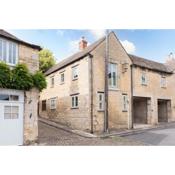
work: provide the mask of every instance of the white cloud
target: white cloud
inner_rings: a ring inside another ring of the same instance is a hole
[[[69,51],[70,53],[74,53],[78,51],[79,49],[79,41],[81,40],[71,40],[69,43]]]
[[[130,54],[135,52],[136,48],[134,44],[134,43],[131,42],[127,40],[123,40],[125,41],[120,41],[123,46],[128,53],[130,53]]]
[[[62,36],[64,35],[64,31],[62,30],[57,30],[56,33],[57,35]]]
[[[98,39],[104,36],[105,36],[106,30],[107,29],[100,29],[102,30],[98,29],[96,30],[89,30],[91,34],[92,34],[95,39]]]

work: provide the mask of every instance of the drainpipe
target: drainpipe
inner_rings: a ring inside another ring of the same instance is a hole
[[[107,133],[108,131],[108,67],[109,51],[109,32],[107,29],[106,36],[106,43],[105,58],[105,85],[104,90],[105,100],[105,104],[104,119],[104,133]]]
[[[133,129],[134,113],[133,100],[133,65],[131,65],[131,128]]]
[[[92,61],[93,55],[89,54],[88,57],[89,55],[88,65],[89,63],[89,87],[90,101],[90,113],[91,127],[91,133],[95,132],[94,131],[93,126],[93,66]]]

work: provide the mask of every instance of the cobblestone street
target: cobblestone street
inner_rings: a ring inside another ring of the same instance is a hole
[[[117,146],[124,145],[128,146],[133,145],[143,145],[141,142],[137,141],[132,141],[131,139],[115,136],[116,137],[102,138],[87,138],[71,133],[48,125],[41,122],[39,122],[39,141],[38,145],[60,145],[82,145],[87,146],[85,145],[94,146],[112,146],[119,145]]]

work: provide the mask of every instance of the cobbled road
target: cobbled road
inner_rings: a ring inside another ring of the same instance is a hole
[[[87,138],[71,133],[48,125],[41,122],[39,122],[39,134],[38,145],[47,145],[49,146],[53,145],[58,145],[62,146],[65,145],[69,146],[73,145],[78,146],[78,145],[91,146],[107,146],[124,145],[128,146],[133,145],[142,145],[144,144],[138,141],[134,141],[131,139],[120,137],[114,136],[116,137],[100,138]]]

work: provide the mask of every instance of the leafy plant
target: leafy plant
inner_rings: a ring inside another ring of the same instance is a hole
[[[55,59],[52,52],[50,50],[46,49],[42,49],[39,53],[39,65],[40,71],[45,72],[54,65],[55,65]]]
[[[2,62],[0,62],[0,88],[10,88],[11,80],[11,71],[9,67],[6,63]]]
[[[33,86],[33,80],[32,75],[29,71],[26,65],[24,64],[18,64],[18,66],[17,64],[13,70],[12,69],[12,74],[11,85],[13,89],[24,90],[30,90]]]
[[[45,78],[42,72],[40,71],[36,72],[33,76],[33,80],[34,86],[38,89],[40,90],[38,91],[41,91],[45,88],[47,87],[47,83]]]

